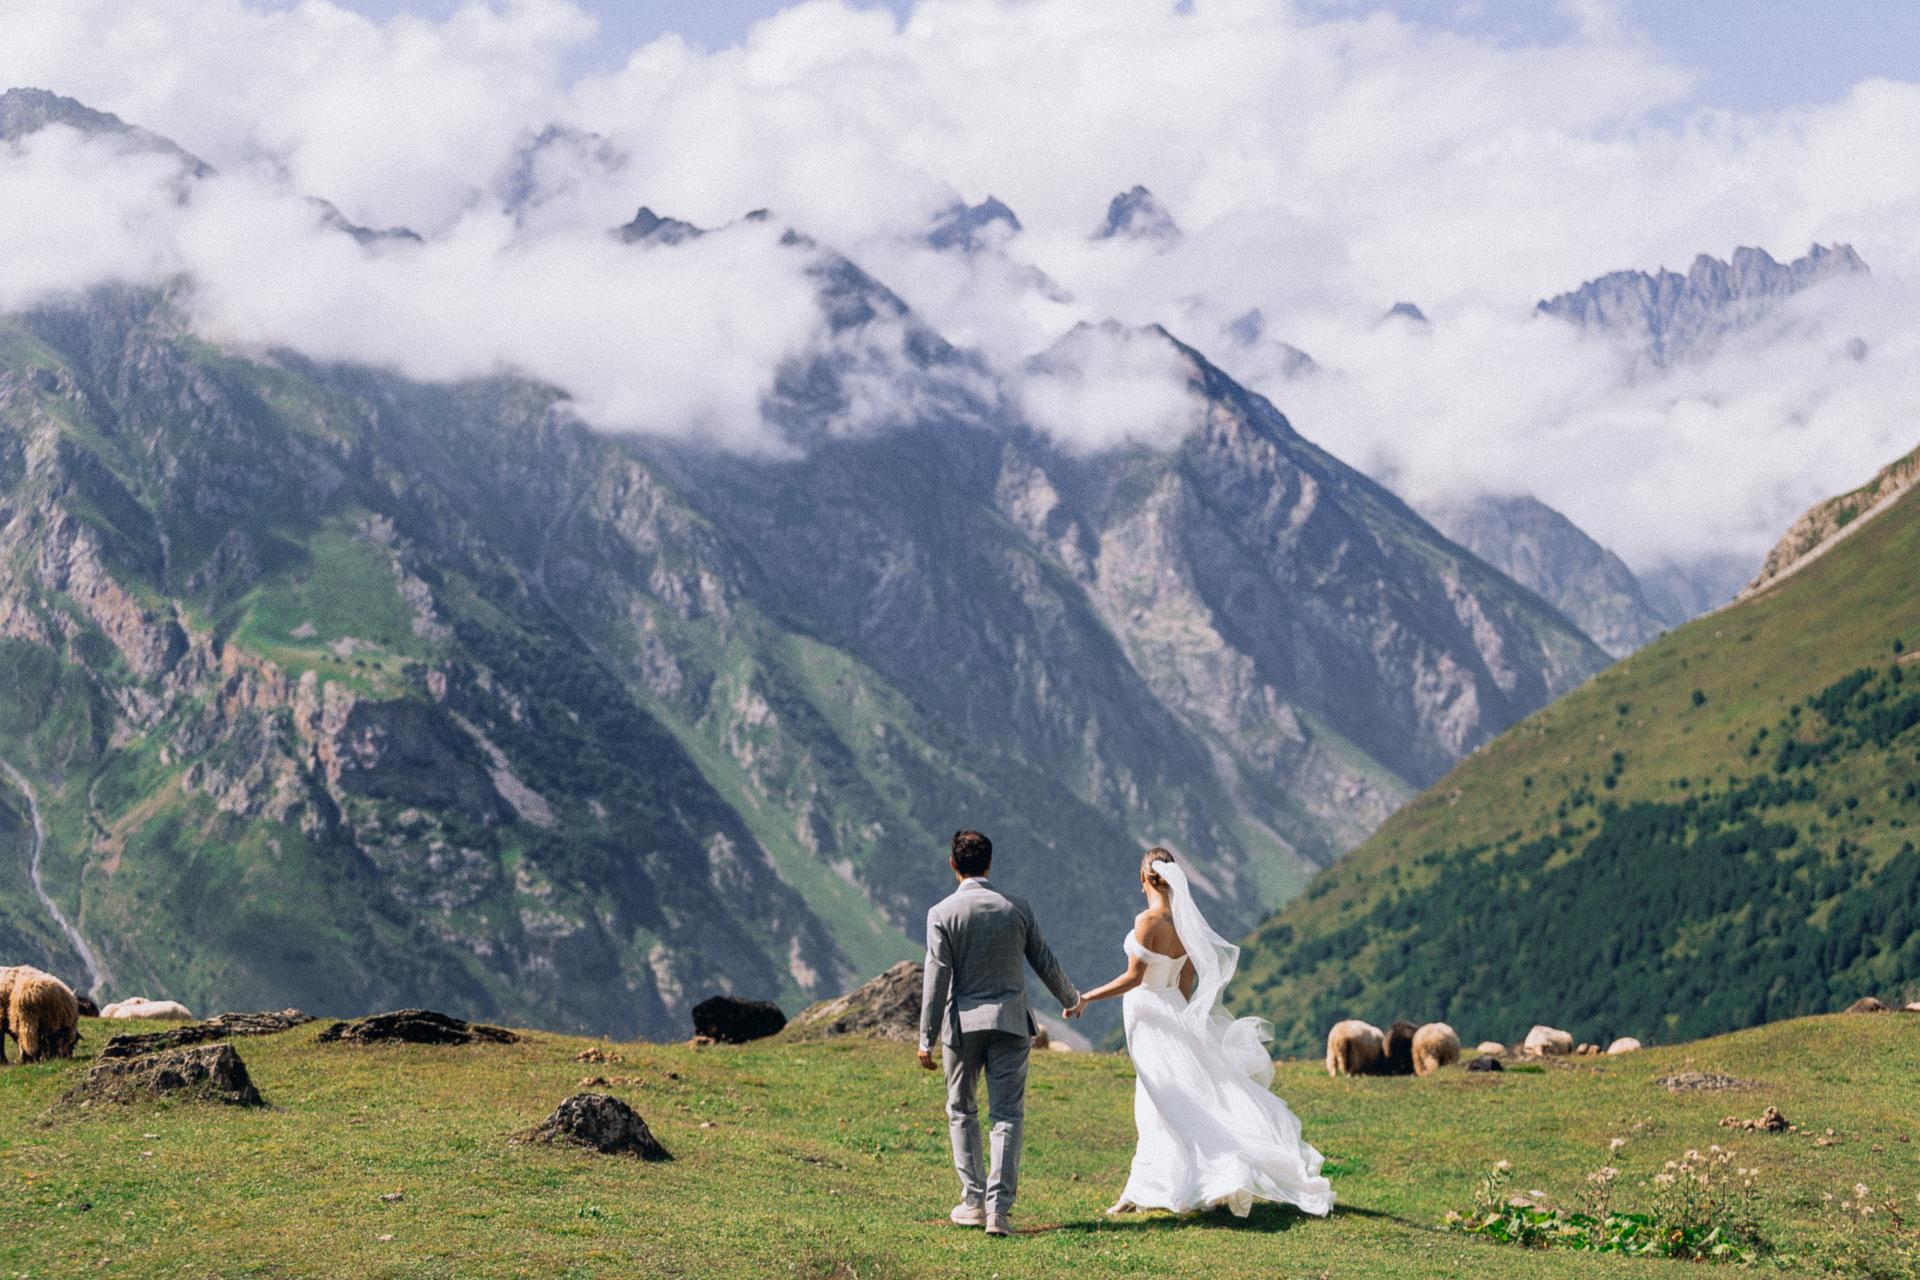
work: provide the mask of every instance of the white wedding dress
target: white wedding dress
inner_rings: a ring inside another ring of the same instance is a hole
[[[1163,1209],[1185,1214],[1224,1205],[1243,1218],[1257,1199],[1289,1203],[1313,1215],[1327,1215],[1335,1202],[1330,1182],[1320,1175],[1322,1155],[1303,1140],[1300,1121],[1270,1087],[1275,1069],[1266,1048],[1272,1028],[1259,1018],[1232,1019],[1219,1005],[1219,996],[1237,967],[1239,949],[1214,933],[1197,907],[1182,867],[1165,861],[1154,868],[1171,889],[1174,927],[1194,964],[1197,979],[1192,999],[1183,998],[1178,982],[1185,960],[1149,951],[1129,931],[1124,950],[1146,963],[1145,980],[1122,1000],[1127,1047],[1136,1069],[1135,1112],[1138,1143],[1127,1185],[1116,1208]]]

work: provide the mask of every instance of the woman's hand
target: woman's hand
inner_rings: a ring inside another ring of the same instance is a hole
[[[1083,993],[1074,1006],[1063,1011],[1063,1017],[1067,1019],[1074,1019],[1079,1017],[1083,1014],[1089,1003],[1088,999]]]

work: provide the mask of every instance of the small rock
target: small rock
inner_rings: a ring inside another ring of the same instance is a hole
[[[694,1006],[691,1012],[696,1036],[706,1036],[723,1043],[741,1044],[775,1035],[786,1026],[786,1018],[777,1006],[768,1002],[747,1000],[728,995],[716,995]]]
[[[713,1038],[705,1035],[696,1035],[686,1042],[687,1047],[695,1049],[702,1049],[711,1047],[718,1042]]]
[[[404,1009],[331,1024],[318,1037],[319,1043],[347,1043],[361,1045],[396,1043],[459,1045],[480,1041],[504,1044],[516,1043],[519,1038],[515,1033],[498,1027],[472,1023],[435,1011],[420,1009]]]
[[[606,1094],[581,1093],[566,1098],[544,1122],[516,1141],[583,1146],[604,1154],[633,1155],[648,1161],[663,1161],[673,1158],[652,1133],[643,1118],[623,1101]]]
[[[1876,998],[1869,996],[1857,1000],[1847,1008],[1845,1012],[1854,1014],[1869,1013],[1883,1013],[1888,1011],[1887,1006]]]
[[[384,1203],[398,1203],[404,1200],[404,1193],[396,1190],[395,1192],[385,1193],[380,1196],[379,1200]]]
[[[1758,1119],[1742,1120],[1733,1116],[1724,1117],[1720,1122],[1721,1127],[1753,1132],[1790,1132],[1795,1130],[1796,1126],[1791,1125],[1779,1110],[1773,1106],[1768,1106]]]
[[[598,1046],[590,1046],[574,1056],[574,1061],[588,1063],[601,1063],[616,1064],[624,1062],[623,1056],[617,1052],[611,1051]]]
[[[1590,1043],[1581,1043],[1575,1050],[1576,1056],[1586,1057],[1599,1056],[1601,1051],[1598,1045]]]
[[[1482,1054],[1467,1063],[1465,1069],[1470,1072],[1500,1072],[1504,1070],[1504,1066],[1498,1057]]]
[[[230,1044],[220,1044],[174,1049],[140,1057],[97,1061],[81,1082],[60,1099],[60,1106],[85,1108],[101,1102],[122,1104],[163,1097],[244,1106],[265,1105],[241,1058]]]

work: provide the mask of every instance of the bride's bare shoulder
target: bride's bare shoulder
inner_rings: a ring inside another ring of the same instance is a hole
[[[1177,932],[1168,913],[1150,909],[1137,914],[1135,922],[1134,935],[1141,945],[1165,954],[1168,942],[1177,945]]]

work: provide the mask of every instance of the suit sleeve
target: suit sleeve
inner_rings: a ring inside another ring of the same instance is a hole
[[[1030,908],[1022,903],[1027,925],[1025,951],[1027,961],[1044,984],[1064,1008],[1070,1008],[1079,1001],[1078,989],[1067,977],[1045,940]]]
[[[944,925],[930,912],[928,917],[919,1046],[921,1050],[932,1050],[940,1041],[940,1030],[943,1024],[950,995],[952,974],[952,959],[951,946]]]

